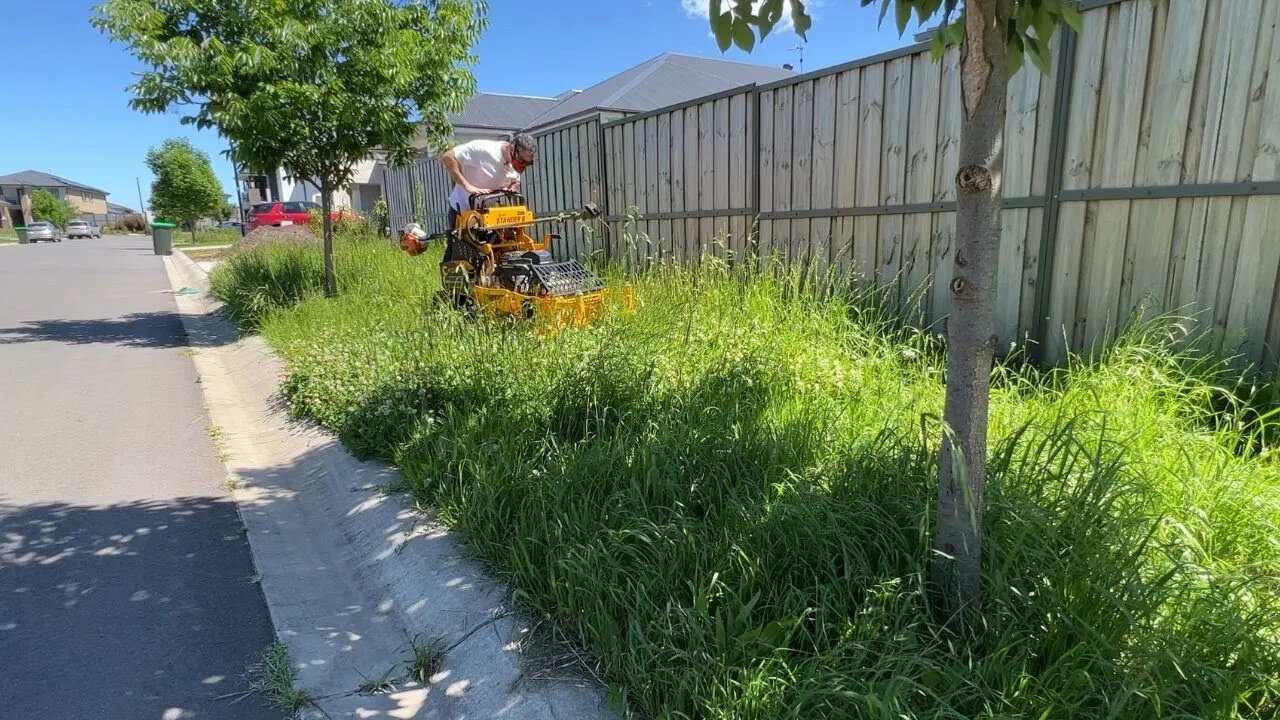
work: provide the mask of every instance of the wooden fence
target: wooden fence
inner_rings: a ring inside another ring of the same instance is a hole
[[[1258,0],[1083,0],[1083,33],[1059,32],[1050,73],[1025,66],[1008,84],[996,329],[1002,345],[1027,340],[1049,361],[1096,347],[1130,316],[1168,311],[1194,313],[1223,350],[1274,368],[1280,356],[1280,105],[1280,2]],[[706,253],[744,257],[773,254],[890,287],[906,311],[925,324],[945,319],[955,231],[955,190],[960,121],[958,52],[936,61],[922,45],[760,86],[749,86],[656,111],[614,119],[594,117],[539,134],[539,160],[525,182],[532,202],[541,213],[577,208],[585,199],[603,203],[610,218],[608,233],[572,230],[563,245],[569,255],[601,248],[614,259],[659,257],[694,260]]]

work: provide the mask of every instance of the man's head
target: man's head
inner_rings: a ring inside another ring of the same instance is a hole
[[[536,155],[537,147],[533,137],[526,133],[515,133],[508,144],[512,166],[517,172],[522,173],[529,167],[533,165]]]

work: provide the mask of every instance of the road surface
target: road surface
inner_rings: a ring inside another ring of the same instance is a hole
[[[246,669],[275,638],[237,509],[227,493],[187,342],[161,258],[151,254],[149,237],[108,237],[51,244],[0,246],[0,669],[0,718],[44,718],[146,720],[280,718],[256,696],[231,702],[246,686]]]

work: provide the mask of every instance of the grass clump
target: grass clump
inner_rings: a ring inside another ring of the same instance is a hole
[[[286,646],[278,642],[270,646],[259,662],[250,667],[251,678],[250,691],[265,697],[273,708],[293,715],[304,708],[315,705],[315,701],[310,694],[296,687],[296,670],[293,665]]]
[[[1280,695],[1280,483],[1265,393],[1248,394],[1225,365],[1182,351],[1169,323],[1137,327],[1100,357],[1045,374],[1009,364],[996,369],[991,401],[991,453],[985,527],[983,626],[974,638],[954,638],[933,622],[926,587],[939,429],[928,419],[941,413],[943,356],[935,337],[896,328],[855,298],[817,298],[784,275],[730,269],[713,258],[690,270],[660,264],[633,280],[640,307],[634,314],[608,316],[594,328],[545,335],[522,323],[464,316],[427,302],[439,286],[435,256],[411,259],[385,242],[343,241],[337,255],[341,298],[319,298],[319,252],[311,248],[266,249],[226,262],[214,287],[280,350],[291,368],[285,391],[296,411],[333,429],[358,453],[393,459],[411,490],[468,538],[471,548],[590,649],[631,709],[658,718],[1274,718]],[[287,266],[297,281],[267,280]]]
[[[239,325],[248,329],[256,328],[266,314],[273,310],[291,307],[310,296],[323,293],[324,285],[324,270],[323,259],[318,252],[299,252],[298,248],[275,245],[261,247],[249,252],[231,254],[210,273],[210,289],[224,302],[227,313]]]

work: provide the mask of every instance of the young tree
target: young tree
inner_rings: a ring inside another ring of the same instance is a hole
[[[239,211],[238,206],[230,202],[225,197],[221,202],[220,210],[217,215],[217,219],[224,221],[234,218],[238,219]]]
[[[46,189],[40,188],[33,192],[31,198],[31,212],[34,220],[43,221],[49,221],[60,228],[64,228],[67,222],[76,217],[76,210],[64,199],[59,198]]]
[[[152,183],[150,201],[152,212],[156,217],[174,221],[188,226],[194,241],[196,220],[218,214],[224,205],[224,195],[206,153],[194,147],[187,139],[167,139],[157,148],[150,148],[144,161],[155,177]]]
[[[134,109],[161,113],[175,107],[191,108],[181,121],[217,131],[231,142],[232,160],[252,168],[271,171],[277,167],[320,188],[327,294],[337,293],[332,257],[332,194],[349,180],[353,166],[377,148],[396,164],[417,154],[411,142],[422,132],[432,147],[442,146],[452,132],[446,116],[461,109],[475,90],[470,50],[485,26],[482,0],[223,0],[108,0],[96,8],[95,25],[130,49],[148,68],[132,87]]]
[[[859,0],[862,6],[881,4],[881,19],[893,9],[899,33],[904,32],[913,14],[923,24],[940,15],[943,25],[932,41],[935,55],[940,55],[947,45],[960,43],[961,101],[962,118],[957,187],[957,238],[951,286],[952,310],[947,322],[945,426],[941,445],[934,548],[931,569],[933,589],[943,617],[960,619],[979,606],[980,592],[982,518],[987,450],[989,383],[994,351],[995,284],[1000,224],[1002,156],[1000,145],[1005,123],[1005,101],[1009,75],[1021,64],[1024,52],[1043,70],[1048,70],[1051,36],[1062,21],[1080,30],[1080,16],[1070,0],[966,0],[957,21],[951,22],[960,0]],[[748,53],[783,18],[784,0],[734,0],[727,11],[722,0],[710,0],[710,24],[722,52],[734,44]],[[793,27],[802,39],[812,23],[802,0],[789,0]]]

